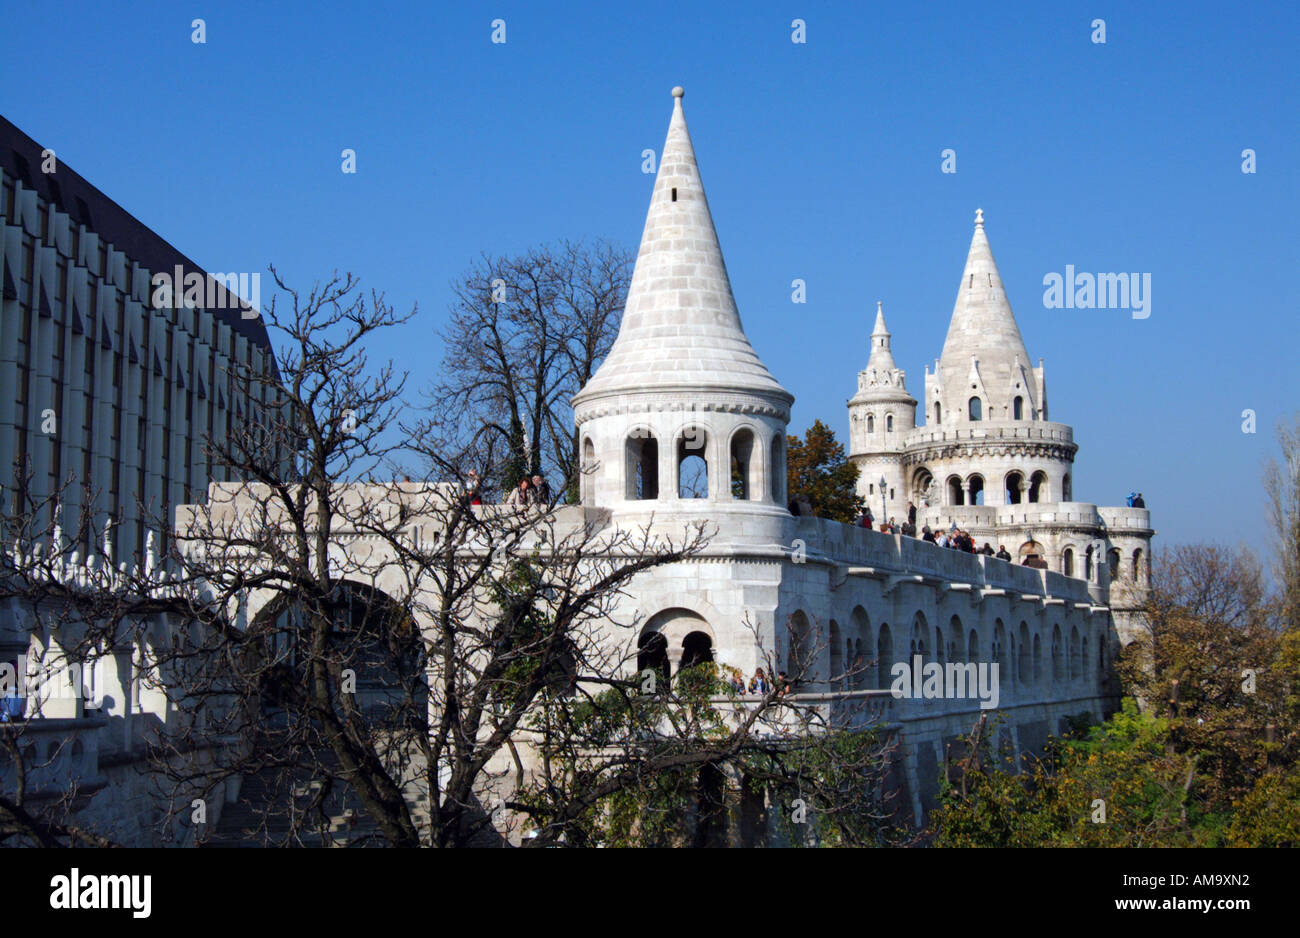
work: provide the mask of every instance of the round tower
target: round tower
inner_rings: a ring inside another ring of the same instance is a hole
[[[757,355],[743,331],[684,116],[681,87],[673,89],[674,105],[617,340],[599,370],[573,399],[583,463],[582,503],[612,508],[622,515],[716,519],[737,511],[787,521],[785,437],[793,396],[777,382]]]
[[[848,402],[850,425],[849,449],[851,461],[860,468],[857,489],[873,513],[882,522],[894,517],[901,523],[906,520],[909,495],[905,487],[902,458],[908,436],[915,427],[917,400],[906,390],[905,372],[897,367],[892,354],[891,337],[885,322],[882,302],[878,301],[875,323],[871,336],[871,351],[866,368],[859,373],[857,392]]]
[[[1076,449],[1071,426],[1049,422],[1043,364],[1031,368],[1029,356],[1010,305],[989,243],[982,210],[977,210],[974,231],[941,357],[925,378],[925,429],[915,435],[905,461],[908,488],[915,493],[928,492],[930,504],[943,506],[1012,505],[1073,500],[1071,470]]]

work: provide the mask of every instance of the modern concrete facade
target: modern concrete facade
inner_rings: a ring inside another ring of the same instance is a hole
[[[69,577],[144,563],[151,535],[160,554],[177,506],[204,498],[210,482],[230,477],[203,444],[247,436],[275,405],[276,363],[260,313],[225,288],[231,281],[203,270],[12,124],[0,117],[0,284],[4,285],[0,323],[0,485],[5,513],[32,514],[33,532],[53,551],[70,552]],[[82,820],[127,843],[149,843],[157,826],[147,778],[138,773],[148,732],[179,717],[163,691],[140,680],[148,642],[102,650],[82,663],[64,655],[75,641],[58,615],[9,600],[0,623],[0,661],[51,670],[57,680],[82,671],[84,696],[36,694],[26,700],[27,722],[21,727],[34,765],[41,765],[28,796],[37,801],[76,778],[88,803]],[[183,276],[165,304],[153,278],[160,273],[174,278],[179,267]],[[168,624],[159,620],[149,632],[167,642]],[[285,473],[293,466],[287,450],[282,456]],[[185,276],[200,286],[186,293]],[[5,786],[12,782],[12,766],[6,766]]]

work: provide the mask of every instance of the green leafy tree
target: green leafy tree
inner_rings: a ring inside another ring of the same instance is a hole
[[[857,495],[856,488],[859,470],[846,456],[844,446],[835,439],[834,431],[817,419],[802,439],[793,435],[787,436],[787,490],[791,499],[806,495],[818,516],[848,523],[853,523],[863,510],[863,500]]]

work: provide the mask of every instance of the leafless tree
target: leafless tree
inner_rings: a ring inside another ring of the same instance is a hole
[[[494,480],[509,488],[521,474],[554,473],[569,486],[577,479],[579,464],[578,440],[571,418],[570,399],[591,378],[615,339],[632,271],[632,256],[624,249],[603,240],[592,244],[565,241],[511,257],[483,255],[453,286],[456,298],[441,336],[445,344],[442,374],[431,395],[447,415],[447,421],[463,439],[480,439],[486,427],[497,450],[513,457],[501,463],[504,479]]]
[[[738,772],[771,790],[803,792],[837,828],[864,837],[851,812],[885,761],[886,740],[846,749],[823,700],[804,701],[778,687],[738,703],[710,669],[683,673],[660,692],[647,694],[636,663],[640,616],[630,599],[635,578],[661,565],[690,561],[709,548],[709,524],[618,529],[603,510],[550,504],[476,506],[463,483],[471,470],[488,479],[511,454],[481,435],[464,440],[435,418],[401,421],[405,376],[365,355],[372,334],[408,319],[343,275],[301,294],[275,276],[279,292],[265,317],[280,346],[278,378],[237,375],[240,381],[274,380],[281,405],[245,433],[208,451],[234,482],[211,485],[204,503],[178,509],[174,532],[137,566],[82,559],[66,540],[34,525],[31,505],[5,516],[0,592],[61,617],[62,647],[79,660],[123,646],[134,648],[142,679],[170,701],[148,747],[164,828],[189,828],[199,841],[225,837],[253,843],[435,845],[523,842],[538,844],[591,842],[620,799],[644,797],[657,780],[689,778],[699,791],[715,791],[720,772]],[[44,843],[84,839],[69,805],[59,817],[33,815],[19,788],[0,818],[22,840]],[[233,800],[218,833],[194,819],[194,806]],[[427,467],[416,481],[389,482],[396,462]],[[592,721],[597,702],[614,716]]]

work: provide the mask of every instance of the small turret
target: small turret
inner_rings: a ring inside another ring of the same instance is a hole
[[[858,491],[876,514],[881,511],[880,478],[885,477],[885,510],[897,514],[900,510],[896,503],[904,490],[901,458],[907,437],[915,427],[916,401],[906,388],[905,372],[898,368],[892,355],[891,336],[885,321],[882,302],[878,301],[875,322],[871,335],[871,350],[866,368],[859,373],[857,393],[848,401],[850,423],[849,458],[859,467]]]

